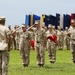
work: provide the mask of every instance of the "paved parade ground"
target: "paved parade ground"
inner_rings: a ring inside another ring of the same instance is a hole
[[[52,64],[49,62],[48,53],[46,50],[45,59],[45,64],[43,68],[39,68],[37,64],[36,63],[36,54],[34,50],[31,50],[30,59],[30,65],[29,66],[25,68],[22,66],[22,62],[20,56],[19,51],[15,50],[12,50],[10,53],[9,69],[8,75],[75,75],[75,65],[72,61],[71,59],[72,59],[71,51],[70,50],[66,50],[65,48],[61,51],[62,50],[57,50],[56,57],[56,62],[53,64]]]

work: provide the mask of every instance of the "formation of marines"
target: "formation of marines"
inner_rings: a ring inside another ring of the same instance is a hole
[[[6,51],[6,47],[5,49],[1,47],[0,48],[0,73],[3,75],[7,75],[8,69],[6,64],[8,64],[9,60],[9,51],[13,48],[15,49],[13,50],[18,50],[20,51],[20,55],[22,60],[22,63],[24,67],[28,67],[30,62],[30,52],[31,48],[34,49],[35,49],[36,55],[36,57],[37,63],[39,67],[43,67],[45,63],[45,50],[49,51],[48,52],[49,58],[50,63],[55,63],[56,59],[56,50],[58,47],[58,50],[63,50],[63,49],[65,46],[67,50],[71,50],[72,54],[72,59],[74,64],[75,62],[75,19],[73,19],[71,20],[71,24],[70,28],[66,27],[65,30],[62,30],[60,26],[58,26],[58,29],[56,29],[54,28],[56,27],[51,24],[49,24],[47,28],[45,25],[45,23],[44,23],[41,25],[39,20],[35,21],[35,24],[30,27],[27,28],[25,24],[22,24],[21,27],[17,25],[14,26],[14,30],[11,30],[11,25],[8,25],[8,28],[1,29],[1,27],[4,28],[1,26],[5,24],[5,18],[0,18],[0,47],[3,41],[4,45],[5,43],[8,45],[8,49]],[[31,42],[33,39],[34,48],[32,48]],[[5,31],[2,30],[6,29],[5,30]],[[7,45],[3,46],[5,47]],[[7,55],[4,55],[5,54]],[[4,62],[6,63],[3,63]]]
[[[15,50],[19,50],[20,52],[21,57],[23,62],[23,66],[25,67],[29,65],[30,57],[29,59],[31,47],[32,49],[35,49],[36,53],[36,55],[37,63],[39,67],[43,67],[43,66],[45,62],[45,50],[47,50],[49,55],[49,59],[50,63],[54,63],[56,60],[56,48],[58,48],[58,50],[63,50],[63,49],[65,46],[67,50],[68,50],[72,49],[71,42],[72,42],[71,37],[72,39],[72,33],[74,32],[70,33],[72,32],[70,31],[75,31],[71,29],[72,27],[74,30],[74,27],[73,23],[75,23],[75,21],[73,18],[71,21],[71,27],[69,28],[67,27],[66,26],[65,30],[61,30],[63,29],[59,26],[58,25],[58,29],[56,29],[54,28],[56,27],[51,24],[49,24],[47,28],[45,25],[45,23],[44,23],[41,25],[39,20],[35,21],[35,24],[32,26],[27,28],[25,24],[21,24],[23,25],[21,27],[17,25],[14,26],[14,28],[17,28],[12,31],[12,38],[14,35],[14,39],[15,39],[13,43],[14,44],[14,48]],[[34,48],[33,48],[32,48],[31,43],[31,40],[34,40]],[[36,27],[33,26],[35,25]],[[24,30],[25,28],[25,32]],[[75,57],[74,55],[73,57]],[[73,55],[73,52],[72,53]],[[74,58],[73,59],[74,61]]]
[[[41,26],[40,23],[40,21],[36,21],[35,24],[27,29],[25,24],[21,24],[23,25],[21,27],[17,25],[14,26],[17,28],[12,31],[13,36],[12,34],[13,38],[14,36],[15,41],[13,42],[14,46],[14,49],[17,50],[21,50],[20,46],[21,47],[20,41],[21,42],[25,43],[24,44],[23,43],[24,47],[26,46],[25,50],[27,47],[25,44],[26,43],[28,44],[28,42],[26,42],[28,39],[25,39],[27,38],[28,36],[28,35],[22,35],[23,33],[21,32],[23,32],[23,28],[26,28],[26,32],[24,33],[29,33],[30,38],[29,41],[34,40],[35,40],[35,45],[34,43],[35,48],[37,61],[38,65],[42,63],[42,65],[44,65],[44,61],[45,57],[44,59],[45,53],[45,49],[47,49],[49,54],[49,58],[51,63],[54,63],[56,58],[56,48],[60,49],[58,50],[63,50],[64,46],[66,46],[66,49],[69,50],[70,50],[70,46],[72,46],[70,44],[71,40],[71,36],[67,34],[70,33],[71,29],[70,31],[70,28],[66,27],[64,31],[62,30],[60,26],[59,25],[57,31],[54,26],[51,24],[48,25],[48,29],[46,26],[45,28],[44,22]],[[52,35],[56,35],[56,41],[55,43],[52,39],[48,39],[49,36],[52,37],[54,36]],[[22,41],[20,40],[21,38],[21,35],[24,37],[24,38],[22,38]],[[72,21],[71,24],[72,28],[73,26],[72,25]],[[36,28],[33,26],[36,25]],[[32,46],[31,45],[31,44],[28,45]],[[31,47],[28,48],[31,49]],[[27,37],[26,37],[24,36],[27,36]],[[74,20],[73,21],[74,23]],[[22,47],[23,49],[23,46]]]

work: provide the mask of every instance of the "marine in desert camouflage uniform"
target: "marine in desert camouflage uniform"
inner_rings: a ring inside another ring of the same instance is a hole
[[[75,62],[75,19],[71,19],[71,24],[72,28],[70,29],[68,30],[70,30],[68,36],[69,34],[71,38],[69,39],[71,39],[70,43],[70,47],[72,54],[72,59],[74,64]]]
[[[45,53],[46,41],[46,37],[45,30],[44,29],[40,27],[40,22],[38,21],[35,22],[36,28],[34,31],[35,33],[35,47],[36,55],[37,63],[39,67],[43,67],[43,66],[45,62]]]
[[[17,28],[15,36],[16,46],[16,50],[19,50],[19,46],[20,38],[20,34],[19,34],[21,29],[20,28],[18,25]]]
[[[67,26],[64,32],[65,37],[64,38],[65,43],[67,50],[70,50],[70,36],[66,34],[70,31],[69,30]]]
[[[50,39],[47,39],[47,47],[48,52],[49,56],[49,60],[52,64],[53,63],[56,61],[56,43]],[[57,34],[56,33],[53,29],[51,24],[49,24],[48,27],[48,31],[46,33],[47,38],[50,36],[50,37],[54,37],[52,36]]]
[[[30,42],[31,38],[30,34],[26,29],[26,25],[24,24],[22,24],[22,31],[20,31],[20,37],[19,48],[22,60],[23,65],[24,67],[28,67],[30,60]]]
[[[5,17],[0,17],[0,75],[8,75],[8,70],[9,56],[9,49],[11,48],[8,47],[10,43],[9,44],[10,40],[10,36],[9,29],[3,25],[5,25]]]
[[[10,34],[11,42],[9,46],[10,46],[9,49],[10,47],[10,51],[13,47],[13,39],[12,32],[11,25],[8,25],[9,32]]]
[[[63,31],[62,31],[60,26],[58,26],[57,35],[57,41],[58,49],[61,50],[63,49],[64,45],[64,35]]]
[[[16,31],[17,27],[17,25],[15,25],[14,28],[13,32],[12,30],[13,40],[13,45],[15,51],[16,49],[16,42],[15,37],[16,33],[13,33]]]

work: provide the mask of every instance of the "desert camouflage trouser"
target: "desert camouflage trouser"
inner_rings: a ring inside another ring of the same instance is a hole
[[[61,50],[62,50],[64,46],[64,42],[63,44],[64,41],[63,38],[59,38],[61,39],[57,39],[58,49]]]
[[[30,59],[30,46],[28,47],[29,46],[25,47],[27,46],[22,46],[21,48],[21,45],[19,51],[20,49],[20,53],[23,65],[24,64],[29,65]]]
[[[55,62],[56,58],[56,46],[53,42],[51,43],[47,42],[47,48],[49,56],[50,63],[51,61],[54,62]]]
[[[45,47],[44,49],[43,44],[39,44],[38,48],[37,46],[35,46],[36,54],[37,64],[43,64],[44,66],[45,58]]]
[[[72,59],[75,64],[75,44],[70,44],[70,48],[72,53]]]
[[[19,50],[19,42],[20,42],[18,37],[15,37],[16,45],[16,49]]]
[[[67,50],[71,49],[70,48],[70,39],[66,39],[65,41]]]
[[[0,75],[7,75],[8,73],[8,69],[9,57],[9,52],[7,51],[0,51]]]

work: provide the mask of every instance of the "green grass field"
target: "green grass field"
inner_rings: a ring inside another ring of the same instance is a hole
[[[57,49],[56,58],[56,62],[53,64],[52,65],[49,61],[48,53],[46,50],[45,59],[45,64],[43,68],[39,68],[37,64],[36,63],[36,55],[35,51],[31,50],[30,57],[30,63],[29,67],[25,68],[22,66],[22,61],[21,60],[19,51],[15,50],[12,50],[10,53],[10,57],[9,68],[8,75],[75,75],[75,65],[72,61],[72,57],[71,52],[70,50],[66,50],[65,47],[62,51],[58,50]]]

